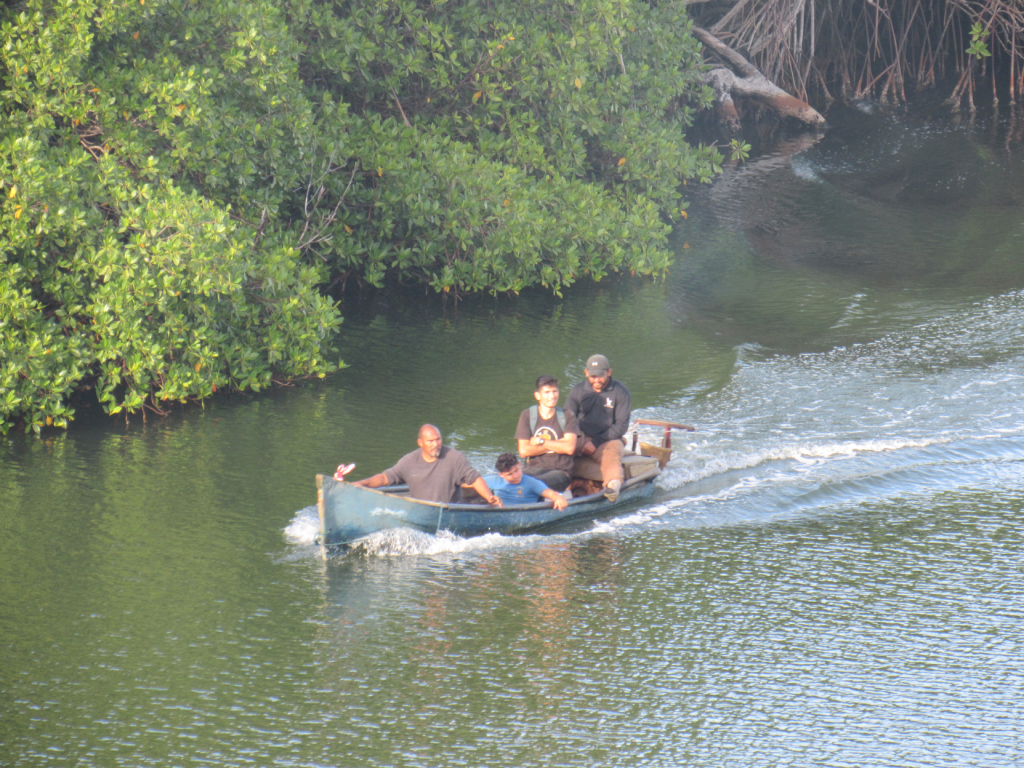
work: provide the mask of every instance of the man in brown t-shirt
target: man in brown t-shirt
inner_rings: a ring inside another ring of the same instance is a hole
[[[534,395],[539,404],[523,411],[520,416],[515,436],[518,444],[518,452],[524,460],[523,472],[541,480],[553,490],[560,492],[566,490],[571,482],[574,458],[579,432],[573,415],[557,407],[559,396],[558,382],[554,376],[544,375],[537,379]]]
[[[462,502],[462,487],[471,487],[490,504],[502,508],[501,500],[491,492],[486,482],[459,451],[443,445],[440,431],[433,425],[425,424],[420,429],[417,441],[419,449],[404,456],[392,467],[378,474],[352,484],[372,488],[404,483],[408,484],[410,497],[418,500],[448,503]]]

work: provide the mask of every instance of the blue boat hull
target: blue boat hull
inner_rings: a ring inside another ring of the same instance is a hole
[[[433,534],[445,531],[462,536],[473,536],[491,533],[510,535],[532,533],[575,521],[599,516],[618,507],[650,496],[654,489],[654,480],[661,470],[653,469],[625,482],[616,501],[611,502],[601,493],[574,498],[564,510],[555,510],[550,502],[510,506],[500,509],[480,504],[448,504],[416,500],[408,497],[404,486],[376,489],[370,489],[337,480],[328,475],[317,475],[320,543],[326,546],[347,544],[380,530],[406,527]]]

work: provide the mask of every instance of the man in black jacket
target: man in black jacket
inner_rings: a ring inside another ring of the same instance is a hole
[[[583,436],[581,455],[591,456],[600,463],[605,495],[612,501],[616,500],[623,481],[622,459],[624,444],[622,439],[630,426],[631,406],[630,393],[624,385],[611,377],[612,370],[606,357],[598,354],[590,357],[587,361],[585,371],[586,380],[578,384],[570,391],[566,403],[566,410],[574,416],[577,425]]]

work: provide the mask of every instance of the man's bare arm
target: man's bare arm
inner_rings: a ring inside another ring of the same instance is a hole
[[[499,497],[493,494],[483,477],[478,477],[470,486],[485,499],[487,503],[501,508],[503,505]]]
[[[565,509],[568,503],[565,497],[561,494],[549,488],[542,493],[542,497],[552,501],[553,505],[556,510],[560,510]]]
[[[575,453],[577,437],[574,433],[567,433],[559,440],[546,440],[536,435],[528,439],[521,439],[517,441],[520,456],[525,458],[537,456],[550,452],[566,455],[571,455]]]
[[[363,487],[374,488],[390,485],[385,473],[380,473],[373,476],[357,481],[351,484]]]

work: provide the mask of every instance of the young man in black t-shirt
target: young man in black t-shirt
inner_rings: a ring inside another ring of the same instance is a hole
[[[550,488],[559,492],[565,491],[571,482],[574,457],[578,438],[580,434],[574,417],[557,406],[560,392],[555,376],[545,375],[537,379],[534,395],[539,403],[524,410],[520,416],[515,436],[518,443],[518,452],[524,460],[523,472],[541,480]]]

